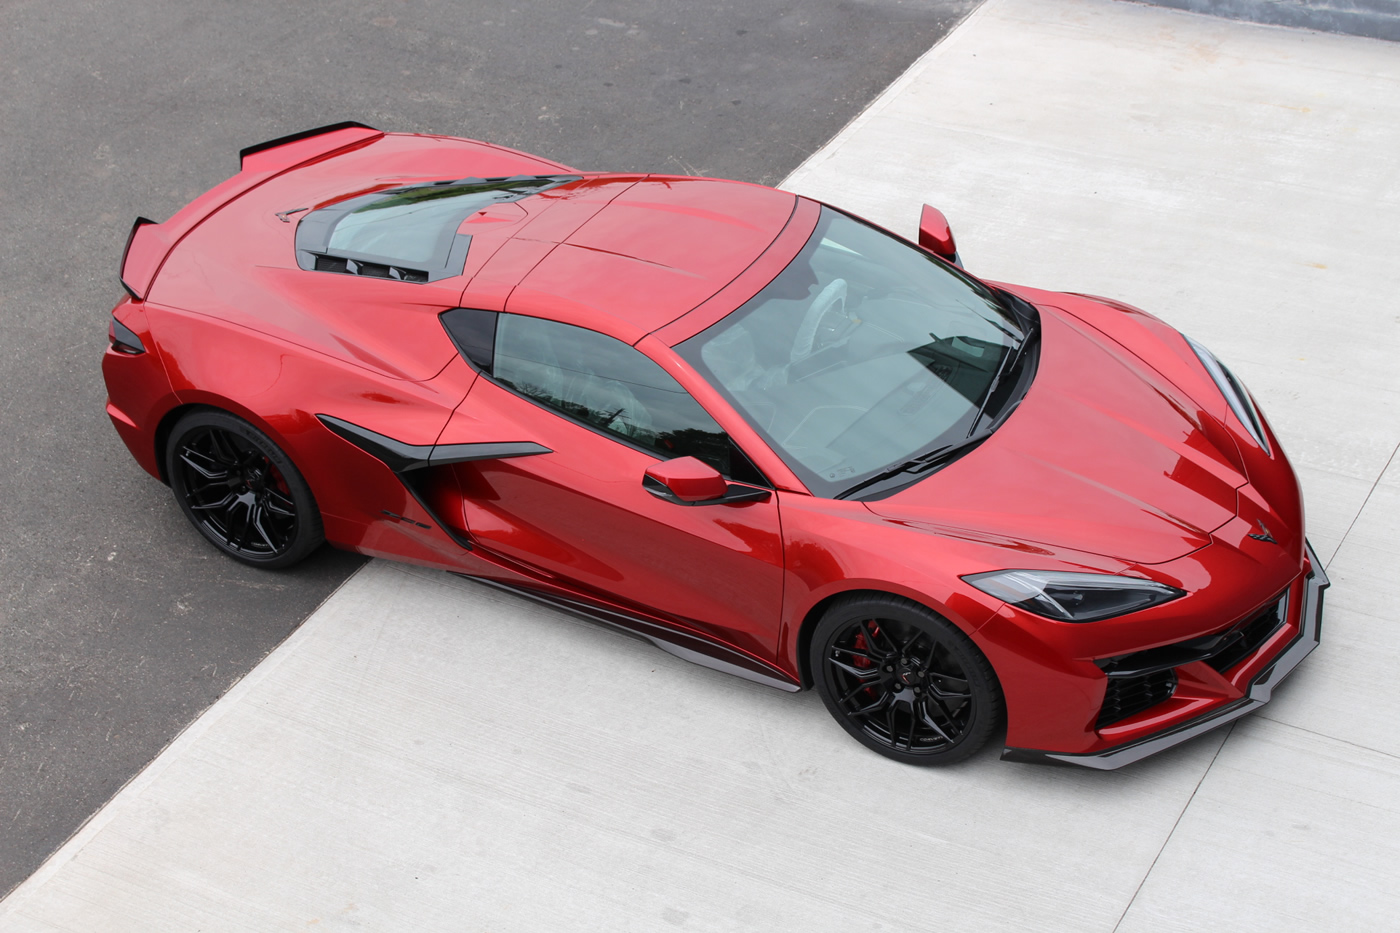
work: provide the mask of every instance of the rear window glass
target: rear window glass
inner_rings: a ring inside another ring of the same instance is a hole
[[[296,237],[298,264],[304,269],[424,282],[461,274],[471,239],[457,230],[470,215],[493,204],[516,200],[576,180],[579,176],[518,176],[509,178],[452,180],[388,189],[348,199],[309,213],[299,222]]]

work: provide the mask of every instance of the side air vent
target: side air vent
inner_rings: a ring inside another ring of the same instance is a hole
[[[1095,727],[1101,728],[1126,719],[1169,699],[1175,690],[1177,679],[1174,670],[1169,669],[1131,677],[1109,677],[1107,683],[1107,688],[1102,708]]]
[[[1223,650],[1205,661],[1216,671],[1223,673],[1251,655],[1283,625],[1286,605],[1286,597],[1274,603],[1232,630],[1232,634],[1239,634]]]
[[[430,280],[427,271],[325,255],[316,255],[314,261],[314,270],[320,271],[390,279],[408,282],[422,283]]]
[[[1283,624],[1287,614],[1287,593],[1256,614],[1218,633],[1121,656],[1099,659],[1094,662],[1111,678],[1127,678],[1159,672],[1202,660],[1219,673],[1225,672],[1256,652]]]

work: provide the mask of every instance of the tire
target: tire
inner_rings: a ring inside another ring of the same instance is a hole
[[[887,757],[904,763],[927,766],[950,764],[965,759],[981,748],[1001,723],[1004,705],[1001,689],[989,662],[971,640],[951,623],[921,605],[899,596],[864,594],[842,598],[829,607],[813,632],[808,660],[817,692],[835,719],[861,743]]]
[[[288,456],[264,432],[228,412],[203,408],[182,416],[172,430],[166,452],[167,477],[182,511],[199,532],[224,554],[247,565],[268,569],[288,568],[310,555],[324,540],[322,519],[309,487]]]

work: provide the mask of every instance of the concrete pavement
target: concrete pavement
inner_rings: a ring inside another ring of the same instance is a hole
[[[0,4],[0,128],[0,227],[7,233],[0,254],[0,783],[0,897],[21,881],[185,727],[255,665],[364,561],[327,548],[289,572],[271,573],[227,561],[190,526],[166,488],[138,468],[106,417],[100,368],[123,245],[137,214],[160,220],[237,170],[240,147],[337,120],[356,119],[393,131],[439,132],[490,140],[587,168],[713,174],[773,184],[814,151],[968,12],[978,0],[809,0],[796,9],[786,0],[532,0],[369,0],[190,2],[183,0],[14,0]]]
[[[1397,528],[1400,524],[1400,265],[1400,187],[1400,46],[1242,24],[1106,0],[990,0],[786,181],[791,189],[832,200],[909,233],[925,200],[946,210],[970,269],[989,278],[1116,296],[1147,308],[1212,347],[1252,388],[1298,469],[1308,501],[1311,536],[1332,578],[1322,644],[1260,713],[1191,744],[1114,774],[1007,764],[990,752],[952,769],[895,766],[849,741],[811,694],[786,695],[686,664],[646,646],[448,575],[372,561],[176,741],[0,907],[0,931],[245,929],[738,930],[927,929],[1089,931],[1393,929],[1400,904],[1400,700],[1391,685],[1400,655]]]

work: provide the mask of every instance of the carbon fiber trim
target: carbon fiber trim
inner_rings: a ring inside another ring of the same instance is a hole
[[[553,453],[551,449],[533,442],[491,442],[443,445],[412,445],[329,415],[317,414],[318,420],[330,431],[385,464],[398,478],[408,492],[445,534],[465,550],[474,550],[474,544],[471,540],[441,520],[420,488],[424,475],[413,472],[424,468],[478,460],[497,459]],[[397,520],[406,520],[394,513],[384,511]],[[407,519],[417,526],[422,523]]]
[[[657,622],[558,595],[468,574],[457,575],[564,611],[648,642],[664,651],[689,662],[787,692],[798,692],[803,688],[776,668],[749,656],[691,633],[668,628]]]
[[[307,130],[269,140],[246,147],[240,150],[240,163],[250,155],[294,142],[343,129],[352,128],[360,128],[379,132],[376,128],[354,121],[344,121]]]

